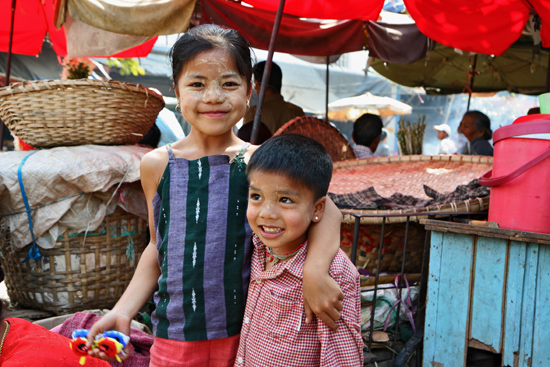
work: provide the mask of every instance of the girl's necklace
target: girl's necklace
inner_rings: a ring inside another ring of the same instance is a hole
[[[283,255],[279,255],[275,254],[271,248],[266,246],[266,260],[265,258],[266,263],[271,263],[272,266],[275,266],[280,260],[284,260],[293,256],[302,248],[305,242],[303,243],[302,243],[296,248],[292,251],[288,253]]]
[[[0,354],[2,353],[3,347],[4,342],[10,328],[10,324],[5,320],[4,319],[5,326],[5,330],[2,339],[0,343]]]

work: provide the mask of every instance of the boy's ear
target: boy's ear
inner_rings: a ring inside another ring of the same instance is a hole
[[[315,201],[314,206],[312,222],[316,222],[315,223],[320,221],[324,213],[326,204],[326,196],[324,196]]]

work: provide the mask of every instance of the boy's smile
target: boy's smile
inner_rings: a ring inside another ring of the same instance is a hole
[[[247,213],[247,218],[252,229],[260,238],[265,245],[273,249],[275,254],[284,255],[296,249],[307,237],[307,231],[312,221],[319,221],[324,210],[325,197],[321,198],[314,202],[314,193],[304,185],[296,182],[283,174],[255,171],[249,172],[249,197]]]

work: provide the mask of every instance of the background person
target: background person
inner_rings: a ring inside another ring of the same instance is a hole
[[[281,94],[282,82],[282,71],[278,65],[273,62],[268,82],[268,86],[265,92],[264,102],[262,106],[261,115],[261,119],[266,125],[273,134],[287,122],[296,117],[305,115],[304,111],[298,106],[284,100]],[[255,90],[259,97],[261,87],[263,74],[266,62],[263,61],[256,64],[254,68]],[[256,106],[252,106],[246,112],[243,122],[247,124],[254,121],[254,117],[256,112]]]
[[[434,130],[438,131],[437,136],[439,140],[438,146],[435,154],[453,154],[457,153],[457,148],[454,142],[450,137],[451,133],[451,127],[447,124],[443,124],[434,126]]]
[[[358,159],[376,157],[375,152],[380,142],[382,133],[383,123],[380,117],[377,115],[366,113],[359,117],[354,123],[352,135],[352,139],[356,144],[353,148]]]
[[[463,154],[472,155],[493,156],[493,147],[489,141],[492,137],[492,133],[490,119],[483,113],[479,111],[469,111],[464,114],[457,131],[463,135],[468,139],[469,143],[467,146],[467,151]]]

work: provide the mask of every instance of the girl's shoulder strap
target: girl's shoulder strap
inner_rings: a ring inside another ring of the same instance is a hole
[[[250,143],[246,143],[243,147],[237,154],[233,159],[231,159],[230,163],[236,162],[240,164],[238,165],[244,164],[244,155],[248,148],[251,144]]]
[[[174,160],[174,156],[172,148],[171,143],[169,143],[166,145],[169,157],[169,160]]]
[[[250,143],[246,143],[243,147],[239,152],[237,155],[238,156],[243,157],[245,153],[251,144]]]

